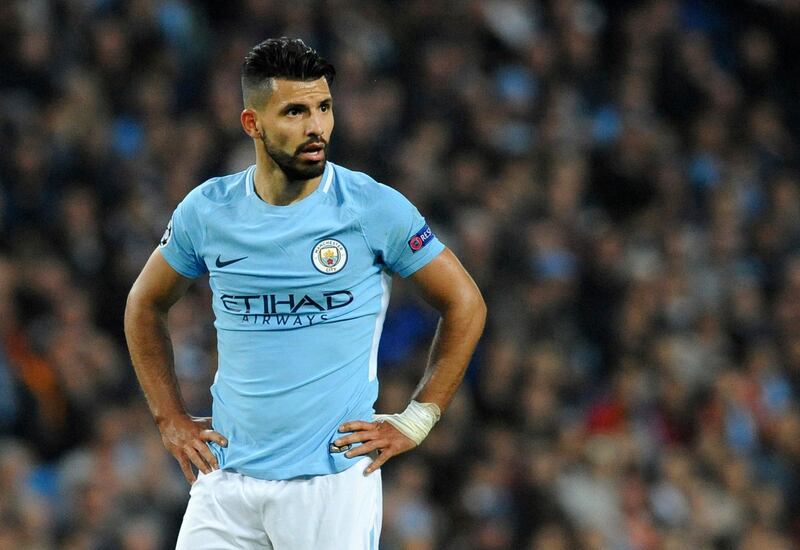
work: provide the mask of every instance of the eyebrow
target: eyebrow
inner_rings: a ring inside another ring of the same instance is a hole
[[[280,109],[283,113],[292,109],[306,110],[308,104],[302,103],[293,102],[287,104]],[[320,101],[317,105],[332,104],[332,98],[330,96]]]
[[[307,105],[303,103],[289,103],[282,107],[281,112],[287,112],[294,109],[300,110],[305,111],[303,110],[307,110]]]

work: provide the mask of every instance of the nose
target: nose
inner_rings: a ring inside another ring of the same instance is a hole
[[[310,136],[323,137],[324,129],[322,121],[324,115],[318,111],[316,111],[311,113],[308,119],[306,130],[306,135]]]

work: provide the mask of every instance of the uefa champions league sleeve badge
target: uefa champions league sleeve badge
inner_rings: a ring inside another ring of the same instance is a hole
[[[315,246],[312,251],[312,261],[315,268],[322,273],[327,274],[333,274],[339,272],[345,267],[347,260],[347,251],[344,245],[339,241],[335,239],[324,239]]]
[[[170,219],[167,226],[165,231],[159,243],[161,247],[166,246],[169,242],[172,236],[172,219]]]

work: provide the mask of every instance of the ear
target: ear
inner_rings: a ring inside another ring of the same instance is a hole
[[[244,130],[247,135],[254,139],[261,139],[261,130],[258,124],[258,117],[255,111],[249,108],[245,108],[241,113],[240,118],[241,123]]]

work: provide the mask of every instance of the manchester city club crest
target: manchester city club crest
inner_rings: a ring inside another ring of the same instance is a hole
[[[344,268],[347,261],[347,251],[343,244],[339,241],[334,239],[324,239],[315,246],[312,252],[312,261],[316,269],[321,272],[327,274],[332,274],[340,271]]]

